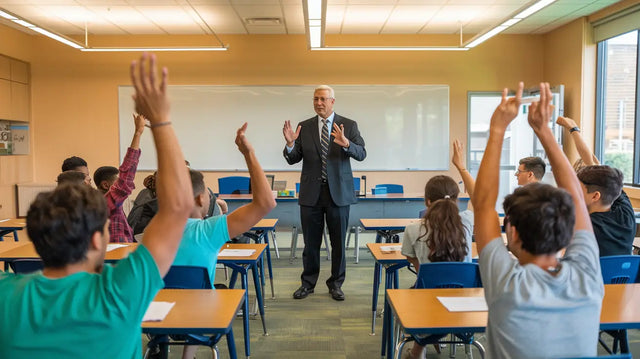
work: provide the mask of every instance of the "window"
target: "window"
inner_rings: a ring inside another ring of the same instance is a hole
[[[638,43],[639,31],[635,30],[608,39],[598,43],[597,93],[596,112],[596,154],[602,163],[620,169],[624,175],[625,183],[640,185],[640,134],[636,135],[639,130],[638,105]]]

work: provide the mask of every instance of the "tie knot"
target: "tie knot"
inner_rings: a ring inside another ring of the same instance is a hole
[[[327,122],[328,122],[327,119],[323,119],[321,120],[323,124],[324,125],[326,126]]]

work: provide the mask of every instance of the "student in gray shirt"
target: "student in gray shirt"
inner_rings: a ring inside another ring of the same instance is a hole
[[[505,198],[503,205],[505,212],[505,230],[508,240],[508,247],[515,258],[508,252],[501,239],[498,218],[495,208],[498,192],[500,158],[504,135],[509,124],[518,114],[523,87],[521,82],[515,98],[506,99],[507,89],[504,90],[502,100],[491,118],[490,134],[476,181],[475,191],[472,199],[475,215],[475,229],[481,275],[489,311],[487,331],[487,358],[550,358],[595,356],[597,351],[600,312],[604,290],[599,261],[599,253],[579,181],[569,162],[556,142],[548,125],[552,111],[550,103],[552,96],[547,83],[540,84],[540,102],[531,103],[528,116],[529,123],[542,144],[548,156],[559,188],[543,184],[531,184],[521,187]],[[565,247],[565,255],[561,258],[556,254]]]

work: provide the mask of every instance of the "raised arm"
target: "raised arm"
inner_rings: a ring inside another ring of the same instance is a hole
[[[462,143],[456,138],[453,143],[453,151],[452,162],[458,171],[462,179],[467,193],[472,196],[474,191],[475,185],[475,181],[468,170],[466,168],[463,158],[464,158],[463,151],[464,149]]]
[[[586,165],[596,165],[600,164],[597,158],[589,148],[582,136],[579,129],[569,133],[569,135],[573,140],[575,144],[577,150],[580,157]],[[562,126],[565,130],[570,131],[575,128],[579,128],[576,123],[573,119],[567,117],[559,116],[556,122],[558,125]]]
[[[498,215],[495,209],[496,203],[498,197],[499,183],[500,159],[505,131],[508,126],[518,114],[524,85],[520,81],[515,98],[507,98],[508,88],[503,89],[501,102],[492,115],[490,125],[489,137],[477,177],[474,194],[471,198],[474,209],[474,227],[478,253],[493,239],[500,237],[501,233]]]
[[[272,193],[271,188],[255,154],[253,147],[245,136],[245,132],[247,128],[247,122],[237,132],[236,140],[235,141],[240,151],[244,156],[249,172],[251,180],[252,198],[251,202],[235,210],[228,215],[227,222],[229,237],[233,238],[249,230],[261,219],[275,207],[276,203]]]
[[[302,151],[300,142],[299,137],[301,129],[301,125],[299,123],[294,133],[291,124],[289,120],[284,122],[283,130],[283,134],[285,139],[286,145],[283,154],[285,158],[290,165],[297,163],[302,160]]]
[[[551,102],[552,94],[548,83],[540,83],[540,102],[533,102],[529,108],[528,121],[544,148],[545,152],[549,159],[556,182],[559,188],[565,189],[572,197],[575,209],[575,215],[576,219],[575,223],[574,230],[586,230],[593,231],[589,214],[584,201],[582,189],[579,181],[574,170],[555,139],[551,130],[548,125],[553,112]]]
[[[169,117],[169,103],[166,92],[168,71],[164,67],[162,71],[162,78],[159,85],[156,80],[156,63],[154,54],[150,56],[145,53],[137,64],[134,60],[131,66],[131,77],[135,90],[134,100],[137,112],[149,120],[157,153],[158,167],[156,182],[156,188],[159,210],[146,228],[144,239],[144,245],[152,255],[162,277],[166,274],[172,264],[180,242],[185,225],[193,204],[193,193],[188,172],[185,168],[183,155]]]

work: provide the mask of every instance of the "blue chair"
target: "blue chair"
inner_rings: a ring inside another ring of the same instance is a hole
[[[19,259],[9,262],[9,265],[12,271],[16,274],[26,274],[35,272],[43,270],[44,267],[41,259]]]
[[[638,283],[638,274],[640,267],[640,256],[634,255],[618,255],[616,256],[606,256],[600,258],[600,263],[604,284],[617,284]],[[618,346],[621,352],[629,352],[627,330],[607,330],[599,332],[602,334],[603,332],[612,336],[613,340],[612,348],[609,348],[602,338],[599,336],[599,342],[604,349],[610,354],[614,354],[618,352]]]
[[[238,176],[230,176],[218,178],[218,185],[220,194],[246,194],[250,193],[250,177]]]
[[[165,289],[196,289],[211,290],[212,286],[207,268],[191,266],[172,266],[169,271],[163,279],[165,284]],[[210,337],[201,335],[188,334],[186,335],[157,335],[152,337],[148,343],[145,358],[151,353],[156,352],[159,346],[162,353],[168,349],[168,345],[200,345],[210,347],[215,358],[219,357],[218,349],[216,345],[223,336],[219,334]]]
[[[404,193],[403,185],[395,184],[379,184],[375,186],[375,191],[377,192],[379,187],[380,188],[386,188],[386,193],[389,194],[391,193],[398,194]]]
[[[415,288],[421,289],[458,288],[478,288],[482,286],[479,268],[478,264],[474,263],[460,262],[439,262],[435,263],[426,263],[420,264]],[[429,335],[425,337],[411,336],[406,336],[398,345],[395,353],[401,353],[405,344],[410,341],[414,341],[420,345],[425,346],[429,344],[439,345],[440,344],[457,344],[474,345],[479,351],[482,358],[484,358],[484,347],[474,339],[473,333],[457,333],[453,335],[460,340],[440,340],[447,335]],[[455,346],[453,346],[453,355],[455,355]]]

